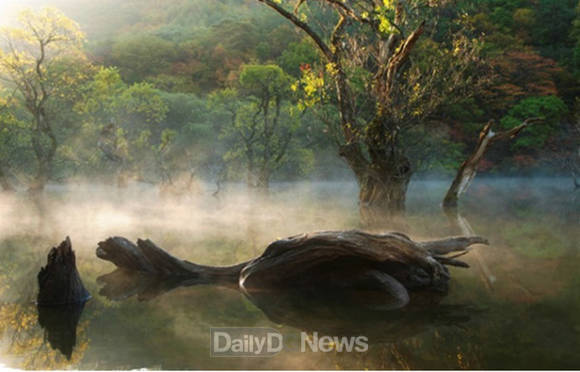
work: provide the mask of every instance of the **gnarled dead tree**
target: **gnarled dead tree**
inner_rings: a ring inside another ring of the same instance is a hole
[[[518,126],[506,131],[494,132],[492,128],[495,122],[493,119],[486,124],[480,132],[478,142],[474,151],[467,160],[462,163],[450,187],[447,192],[443,201],[443,206],[445,209],[457,207],[459,196],[467,190],[477,171],[477,168],[489,146],[494,143],[503,140],[515,138],[523,129],[532,124],[543,120],[539,118],[528,118]]]
[[[184,283],[189,279],[196,284],[205,283],[220,283],[236,287],[248,294],[266,289],[284,291],[304,288],[322,290],[378,290],[391,300],[390,307],[397,308],[405,306],[415,294],[426,293],[443,294],[447,292],[450,275],[446,266],[469,267],[456,258],[466,253],[472,244],[487,244],[487,240],[480,237],[456,237],[426,242],[415,242],[404,234],[394,233],[377,235],[353,230],[349,231],[332,231],[298,235],[272,242],[260,257],[233,266],[219,267],[199,265],[176,258],[147,240],[138,240],[136,245],[121,237],[114,237],[99,243],[96,254],[100,258],[110,261],[122,269],[168,280],[178,278]]]

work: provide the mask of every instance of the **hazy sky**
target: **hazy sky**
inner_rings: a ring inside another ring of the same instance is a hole
[[[40,6],[48,4],[48,1],[42,0],[0,0],[0,24],[4,25],[15,21],[17,15],[19,10],[26,7],[33,7]]]
[[[109,32],[125,25],[128,20],[122,16],[118,17],[112,16],[111,8],[119,7],[119,3],[129,0],[120,0],[118,4],[115,0],[0,0],[0,26],[18,26],[17,20],[17,16],[20,10],[24,8],[30,8],[37,9],[47,7],[54,7],[60,9],[67,16],[78,22],[83,30],[90,36],[92,31],[96,32],[101,37],[108,37]]]
[[[74,2],[75,1],[59,0],[0,0],[0,24],[3,25],[14,23],[16,20],[18,12],[24,8],[29,7],[33,8],[51,6],[61,8],[63,4],[66,4],[69,9]]]

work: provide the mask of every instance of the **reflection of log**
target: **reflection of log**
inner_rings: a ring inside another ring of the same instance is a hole
[[[51,249],[48,256],[47,265],[41,269],[38,274],[39,292],[37,299],[38,305],[62,305],[83,302],[90,298],[90,295],[84,287],[76,267],[76,260],[74,251],[72,249],[69,237],[58,246]]]
[[[483,128],[480,132],[478,142],[474,151],[467,160],[462,163],[444,199],[443,204],[444,208],[456,207],[457,205],[459,196],[467,190],[477,171],[478,166],[489,146],[493,143],[501,140],[514,138],[526,127],[534,123],[542,120],[538,118],[528,118],[520,125],[509,130],[501,132],[495,132],[491,129],[494,124],[494,120],[490,120]]]
[[[228,267],[214,267],[198,265],[175,258],[149,241],[139,240],[136,245],[123,238],[115,237],[99,243],[96,256],[110,261],[122,269],[141,272],[154,277],[168,277],[191,278],[198,282],[238,284],[245,293],[267,289],[315,288],[336,289],[377,289],[387,297],[391,297],[396,307],[404,306],[415,292],[425,292],[446,293],[449,273],[445,265],[467,267],[465,263],[454,258],[466,251],[473,244],[488,244],[485,239],[478,237],[461,237],[418,243],[399,233],[377,235],[356,231],[332,231],[301,235],[279,240],[269,245],[261,256],[248,262]],[[452,252],[460,252],[454,256],[445,256]]]
[[[38,322],[45,331],[45,338],[50,344],[52,348],[60,351],[70,360],[76,341],[76,330],[81,315],[84,308],[85,302],[58,306],[38,306]]]
[[[409,305],[403,309],[395,309],[396,302],[386,296],[379,288],[363,290],[356,289],[324,290],[317,288],[299,288],[283,290],[258,290],[243,294],[273,322],[309,332],[316,331],[322,334],[332,335],[353,336],[364,335],[374,342],[395,342],[417,335],[434,327],[447,326],[458,326],[469,321],[471,315],[479,311],[471,306],[439,304],[438,306]],[[172,278],[153,278],[142,273],[117,269],[112,273],[99,277],[98,281],[104,285],[100,293],[109,299],[118,301],[134,296],[141,300],[146,301],[178,287],[194,287],[199,283],[196,279]],[[204,286],[201,288],[191,288],[187,295],[194,297],[201,295],[206,300],[217,302],[205,303],[205,307],[211,309],[223,306],[224,302],[230,303],[240,299],[234,292],[217,287],[211,288]],[[207,290],[216,295],[208,297]],[[441,298],[433,297],[434,302]]]
[[[322,334],[350,336],[365,335],[374,343],[379,342],[397,342],[422,333],[433,327],[446,326],[459,326],[469,320],[471,315],[479,311],[469,306],[440,304],[436,306],[410,305],[402,309],[393,309],[390,303],[380,303],[380,291],[358,291],[334,292],[306,291],[300,290],[283,292],[257,291],[247,297],[273,322],[310,332],[316,331]]]
[[[142,272],[123,269],[118,269],[108,274],[103,275],[97,278],[97,282],[104,285],[98,293],[114,301],[122,300],[136,295],[139,301],[147,301],[172,290],[175,288],[209,284],[229,288],[238,289],[238,283],[234,281],[222,281],[218,279],[200,278],[192,278],[184,276],[176,276],[162,277]]]

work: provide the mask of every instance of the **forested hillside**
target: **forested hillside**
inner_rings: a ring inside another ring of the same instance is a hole
[[[336,106],[328,85],[333,72],[311,40],[298,28],[257,0],[188,0],[74,1],[56,0],[32,5],[49,5],[59,10],[35,10],[40,24],[53,17],[76,35],[58,54],[47,53],[42,77],[19,73],[33,68],[38,54],[35,42],[21,33],[4,30],[0,108],[0,177],[4,188],[38,182],[101,178],[123,185],[134,179],[164,185],[189,184],[200,175],[214,181],[241,180],[254,187],[267,187],[270,181],[312,178],[322,179],[352,176],[337,150],[342,140],[335,122]],[[440,103],[425,115],[417,114],[417,122],[403,140],[414,175],[452,175],[476,144],[479,131],[488,120],[495,119],[498,129],[513,128],[529,117],[542,117],[544,122],[529,127],[516,138],[492,147],[480,165],[480,171],[490,174],[571,174],[578,169],[580,98],[580,3],[576,0],[459,0],[432,2],[425,31],[409,58],[420,68],[428,69],[437,56],[443,65],[463,57],[461,48],[477,54],[477,66],[471,65],[465,90],[448,94],[435,90],[429,93]],[[323,32],[334,15],[311,4],[300,13]],[[22,93],[36,84],[46,92],[46,101],[38,102]],[[352,89],[365,91],[363,70],[349,74]],[[461,30],[465,44],[452,44],[443,35]],[[28,44],[20,59],[11,54],[11,45]],[[371,115],[363,101],[356,115]],[[38,130],[39,121],[46,124],[47,129]]]

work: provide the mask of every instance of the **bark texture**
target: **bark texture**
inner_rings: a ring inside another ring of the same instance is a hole
[[[496,121],[490,120],[483,128],[480,133],[478,141],[475,149],[468,159],[463,162],[458,171],[453,181],[444,198],[443,203],[443,208],[453,208],[457,207],[460,195],[466,191],[477,172],[477,168],[489,146],[495,142],[516,137],[524,128],[536,122],[542,121],[540,118],[528,118],[520,125],[509,130],[501,132],[495,132],[491,129]]]
[[[404,234],[396,233],[377,235],[354,230],[349,231],[332,231],[298,235],[273,242],[266,249],[262,255],[250,261],[227,267],[215,267],[199,265],[173,257],[150,241],[139,240],[136,245],[121,237],[115,237],[99,243],[96,256],[112,262],[121,269],[145,274],[153,277],[189,279],[196,283],[226,283],[232,286],[239,285],[239,289],[248,294],[265,290],[289,290],[304,288],[321,290],[334,289],[362,290],[367,289],[378,290],[392,299],[391,304],[396,308],[406,305],[410,300],[413,293],[426,291],[445,294],[450,276],[446,266],[469,267],[466,263],[455,259],[459,255],[463,255],[472,244],[488,244],[482,237],[458,237],[426,242],[415,242]],[[456,255],[446,256],[453,252],[461,252]]]
[[[400,142],[401,123],[393,122],[393,107],[400,104],[398,87],[400,74],[417,42],[425,30],[425,21],[420,22],[407,37],[402,37],[400,32],[393,33],[388,40],[378,40],[376,44],[367,45],[369,50],[376,50],[371,67],[365,65],[371,73],[372,99],[376,104],[376,113],[370,121],[362,123],[357,114],[356,99],[349,81],[348,66],[355,59],[360,58],[361,47],[353,47],[356,38],[350,37],[347,31],[348,27],[357,24],[366,26],[380,36],[379,25],[371,18],[357,13],[357,9],[343,1],[328,0],[322,1],[329,9],[336,12],[337,20],[329,37],[324,37],[317,25],[310,24],[299,17],[296,13],[304,1],[297,2],[293,12],[287,9],[278,0],[259,0],[285,18],[308,35],[319,49],[326,61],[334,69],[333,77],[340,120],[340,126],[344,140],[339,152],[353,171],[360,188],[359,199],[363,224],[374,225],[381,222],[382,218],[403,213],[405,208],[405,197],[412,170]],[[397,2],[394,26],[399,27],[403,20],[404,7],[402,2]]]
[[[53,247],[48,254],[47,265],[40,270],[38,277],[39,291],[37,301],[38,305],[47,305],[51,306],[62,305],[84,302],[90,298],[90,295],[84,286],[76,267],[76,261],[75,254],[72,248],[70,240],[68,236],[58,247]]]
[[[352,144],[341,147],[340,154],[347,162],[354,173],[359,185],[359,205],[363,224],[370,226],[380,224],[383,219],[398,215],[404,212],[407,190],[412,174],[410,162],[402,153],[389,153],[376,149],[373,153],[374,161],[368,161],[362,154],[358,145]]]

